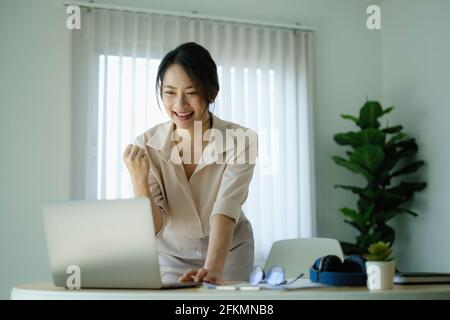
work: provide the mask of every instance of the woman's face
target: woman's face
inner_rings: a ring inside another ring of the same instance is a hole
[[[167,68],[163,77],[162,86],[162,99],[166,112],[175,124],[177,128],[188,129],[194,126],[194,121],[201,121],[202,117],[206,114],[205,109],[208,105],[201,96],[199,91],[181,66],[177,64],[172,64]]]

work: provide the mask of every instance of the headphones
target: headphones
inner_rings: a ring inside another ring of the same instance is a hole
[[[367,277],[365,264],[366,260],[363,256],[357,255],[351,255],[346,257],[342,263],[341,259],[335,255],[328,255],[323,257],[318,258],[310,269],[310,281],[335,286],[365,286],[367,281]]]

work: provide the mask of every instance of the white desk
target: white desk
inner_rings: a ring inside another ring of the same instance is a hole
[[[306,300],[311,299],[318,300],[322,299],[333,300],[358,299],[366,300],[377,299],[445,299],[450,300],[450,284],[430,285],[412,285],[394,286],[393,290],[371,291],[364,287],[327,287],[303,289],[292,291],[271,290],[249,291],[229,291],[215,290],[203,288],[195,288],[155,290],[131,290],[115,289],[116,290],[98,289],[68,290],[64,288],[55,287],[52,283],[37,283],[29,284],[19,285],[12,289],[11,294],[11,299],[16,300],[43,299],[65,299],[69,300],[74,299],[84,300],[95,299],[107,299],[134,300],[138,299],[155,300],[249,300],[275,300],[279,299],[286,300]]]

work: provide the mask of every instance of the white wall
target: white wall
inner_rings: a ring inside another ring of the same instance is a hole
[[[70,176],[70,42],[69,34],[65,28],[65,15],[58,1],[33,1],[1,0],[0,5],[0,144],[1,148],[0,171],[0,298],[7,299],[12,286],[19,283],[32,282],[51,279],[47,259],[39,208],[43,203],[57,199],[68,199],[70,194],[69,180]]]
[[[392,116],[395,121],[404,125],[407,132],[416,137],[419,145],[419,158],[426,161],[427,165],[417,179],[425,179],[429,185],[424,191],[417,195],[414,204],[414,210],[420,213],[417,218],[401,217],[395,224],[399,231],[396,242],[397,262],[401,270],[432,271],[450,272],[450,199],[449,195],[450,189],[450,151],[448,139],[450,135],[449,119],[450,115],[449,91],[450,87],[450,0],[384,0],[382,7],[383,30],[382,35],[382,84],[383,100],[386,105],[395,105],[396,109]]]
[[[58,0],[1,0],[0,5],[0,67],[1,138],[2,155],[0,165],[1,174],[0,211],[0,267],[0,298],[8,298],[11,286],[18,283],[50,280],[39,208],[45,202],[56,199],[68,199],[70,194],[70,32],[65,29],[64,9]],[[372,0],[280,0],[266,1],[263,5],[260,0],[229,0],[225,1],[195,0],[160,0],[156,1],[130,0],[127,4],[165,10],[189,11],[196,10],[200,13],[288,23],[299,22],[316,28],[316,54],[315,59],[316,81],[314,121],[316,145],[317,202],[319,235],[352,240],[354,235],[350,227],[344,224],[337,208],[354,203],[354,198],[346,193],[332,188],[333,184],[345,182],[352,183],[355,177],[333,164],[330,157],[343,151],[331,140],[334,133],[352,128],[349,124],[339,118],[339,113],[355,113],[364,101],[367,93],[372,99],[379,99],[381,94],[380,31],[368,31],[365,25],[367,5],[379,2]],[[118,0],[107,0],[111,3],[122,3]]]

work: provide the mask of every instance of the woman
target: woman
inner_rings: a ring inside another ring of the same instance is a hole
[[[249,185],[254,171],[257,141],[255,133],[236,124],[222,120],[210,112],[209,108],[219,92],[219,88],[216,64],[206,49],[195,43],[186,43],[167,53],[160,64],[157,76],[157,91],[171,120],[148,130],[137,138],[134,145],[128,145],[122,157],[130,174],[136,197],[148,197],[151,201],[155,231],[160,257],[162,281],[201,281],[219,284],[229,280],[246,280],[253,266],[254,243],[251,225],[243,213],[241,208],[247,197]]]

